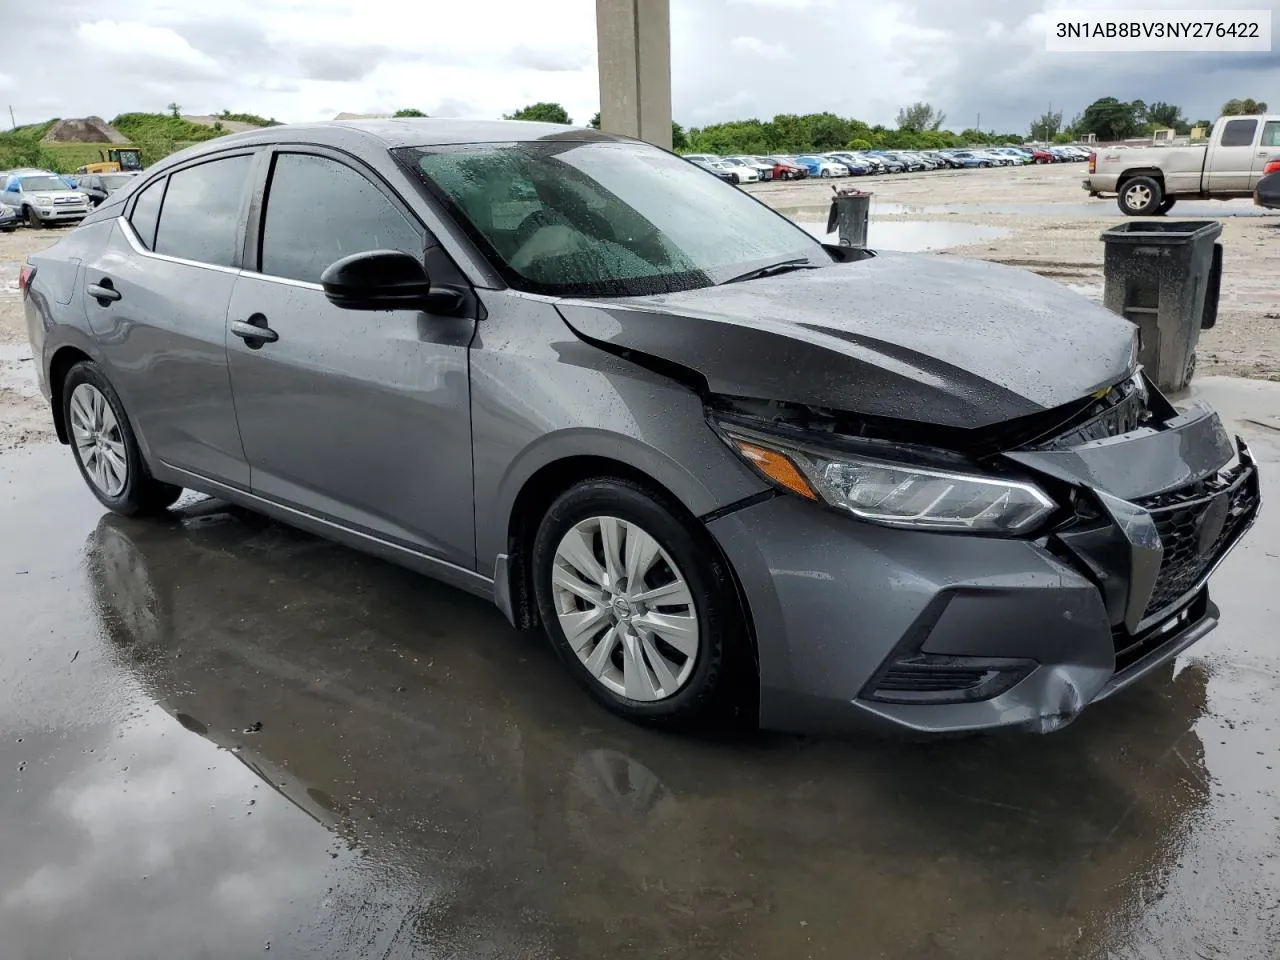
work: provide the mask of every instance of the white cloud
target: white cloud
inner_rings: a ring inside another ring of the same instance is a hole
[[[0,70],[12,81],[6,94],[21,122],[140,110],[161,112],[172,99],[193,115],[229,109],[300,121],[329,118],[339,111],[370,113],[405,108],[494,118],[536,101],[558,101],[580,122],[598,110],[594,0],[485,0],[481,3],[405,3],[401,0],[364,0],[360,17],[351,17],[351,0],[220,0],[214,5],[181,0],[114,0],[107,9],[92,0],[37,0],[9,25]],[[688,126],[738,118],[825,111],[890,125],[902,105],[924,98],[948,114],[951,124],[970,126],[980,112],[984,129],[1022,130],[1052,102],[1070,118],[1099,96],[1174,102],[1197,118],[1214,115],[1220,103],[1235,95],[1265,99],[1280,83],[1280,61],[1273,55],[1129,55],[1088,59],[1045,53],[1042,12],[1052,5],[1126,7],[1131,0],[776,0],[671,0],[673,116]],[[1213,6],[1202,0],[1159,0],[1162,7]],[[1280,0],[1262,0],[1254,6],[1269,8],[1280,22]]]
[[[759,38],[752,36],[740,36],[730,40],[730,49],[736,53],[755,56],[769,60],[784,60],[792,58],[790,51],[781,43],[769,43]]]
[[[829,7],[833,5],[833,0],[727,0],[731,6],[748,6],[779,9],[800,10],[821,7]]]
[[[223,72],[218,63],[209,55],[197,50],[186,40],[172,29],[138,22],[103,21],[79,23],[76,33],[80,42],[103,58],[145,70],[161,64],[178,69],[183,76],[216,78]]]

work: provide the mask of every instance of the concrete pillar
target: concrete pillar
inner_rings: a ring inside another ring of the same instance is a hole
[[[602,130],[638,138],[667,149],[671,148],[670,23],[669,0],[596,0],[599,73]]]

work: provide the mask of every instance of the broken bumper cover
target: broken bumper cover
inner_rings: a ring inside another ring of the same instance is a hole
[[[1217,626],[1218,611],[1207,595],[1207,578],[1248,529],[1258,509],[1258,468],[1241,442],[1236,467],[1223,469],[1232,452],[1216,414],[1197,407],[1162,431],[1029,458],[1048,475],[1074,475],[1077,487],[1097,498],[1096,516],[1036,541],[974,537],[891,529],[842,517],[784,495],[719,518],[708,525],[738,574],[750,603],[759,660],[761,726],[804,733],[842,733],[878,728],[926,734],[1016,728],[1045,733],[1066,725],[1090,703],[1105,698],[1166,663]],[[1162,463],[1179,484],[1143,498],[1122,499],[1096,485],[1109,477],[1142,475],[1141,464]]]

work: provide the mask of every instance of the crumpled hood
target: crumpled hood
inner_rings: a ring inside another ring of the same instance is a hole
[[[952,427],[977,428],[1063,405],[1124,378],[1135,360],[1133,325],[1059,284],[1024,270],[954,257],[922,254],[882,254],[862,261],[728,285],[671,294],[602,300],[565,300],[558,305],[566,322],[579,336],[618,351],[633,351],[690,368],[705,378],[713,393],[797,403]]]

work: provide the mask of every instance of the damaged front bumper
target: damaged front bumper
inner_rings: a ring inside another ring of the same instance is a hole
[[[1260,503],[1257,465],[1243,441],[1232,443],[1216,414],[1198,404],[1161,425],[1063,449],[1030,450],[1006,455],[1024,468],[1073,493],[1074,516],[1033,540],[1001,539],[892,529],[834,515],[791,496],[779,496],[713,520],[708,526],[736,570],[750,604],[759,657],[761,726],[798,732],[844,732],[870,727],[937,733],[1017,728],[1047,733],[1068,723],[1089,704],[1112,694],[1166,663],[1217,626],[1219,612],[1208,597],[1207,579],[1253,523]]]

